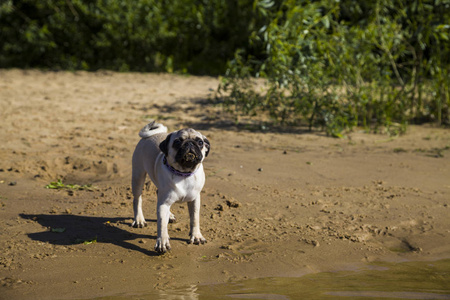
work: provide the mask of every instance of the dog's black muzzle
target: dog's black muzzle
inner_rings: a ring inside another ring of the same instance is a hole
[[[178,151],[175,158],[175,159],[179,165],[180,164],[183,168],[188,169],[192,169],[199,164],[202,160],[203,156],[199,147],[195,141],[190,140],[186,140]]]

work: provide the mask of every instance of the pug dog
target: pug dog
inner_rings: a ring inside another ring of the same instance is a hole
[[[204,244],[207,240],[201,235],[199,218],[200,208],[200,194],[205,182],[205,175],[202,163],[210,151],[210,143],[207,138],[195,130],[190,128],[168,133],[167,127],[155,122],[151,122],[138,133],[141,138],[136,147],[132,159],[132,185],[134,216],[133,227],[141,228],[147,225],[142,210],[142,193],[147,173],[157,188],[157,238],[155,250],[161,254],[171,249],[169,240],[168,227],[169,221],[175,221],[175,217],[170,210],[171,206],[177,202],[187,202],[190,218],[190,243],[197,244]]]

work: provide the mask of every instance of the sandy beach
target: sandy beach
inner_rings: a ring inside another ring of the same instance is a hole
[[[125,294],[143,294],[189,286],[221,283],[276,276],[290,277],[325,271],[349,270],[374,261],[423,261],[450,258],[450,130],[429,125],[409,126],[406,135],[394,137],[382,134],[369,134],[358,128],[341,139],[327,137],[321,132],[308,132],[302,129],[262,128],[255,123],[238,123],[214,102],[214,93],[219,83],[218,78],[160,74],[97,72],[46,72],[34,70],[0,70],[0,299],[84,299]],[[144,193],[144,211],[148,224],[146,228],[132,228],[131,157],[139,138],[137,133],[152,118],[167,126],[170,131],[191,127],[202,132],[211,142],[211,152],[204,162],[207,183],[202,193],[201,222],[202,232],[208,242],[204,245],[189,245],[189,212],[185,204],[176,204],[171,208],[178,221],[169,226],[172,250],[161,256],[154,251],[156,236],[156,189],[151,183],[147,184]],[[75,184],[82,188],[49,189],[44,187],[59,179],[64,185]]]

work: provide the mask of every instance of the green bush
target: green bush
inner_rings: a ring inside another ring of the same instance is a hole
[[[192,0],[174,1],[142,0],[129,1],[119,0],[7,0],[0,5],[0,67],[34,67],[54,69],[76,69],[95,70],[100,68],[124,71],[174,71],[198,74],[222,74],[228,60],[233,57],[235,49],[246,46],[248,34],[254,20],[251,0],[225,1]]]
[[[275,122],[288,124],[306,122],[310,128],[317,126],[327,131],[330,135],[339,136],[343,130],[359,125],[376,131],[383,127],[391,133],[403,132],[407,123],[426,120],[449,124],[450,46],[449,39],[450,1],[356,1],[352,0],[338,1],[314,1],[286,0],[278,7],[266,7],[266,14],[271,16],[270,22],[250,35],[250,40],[265,52],[263,58],[256,58],[254,53],[244,49],[237,50],[234,60],[230,61],[227,73],[218,91],[225,96],[225,103],[228,107],[249,114],[266,111]],[[262,77],[268,82],[264,91],[258,91],[252,83],[252,77]]]

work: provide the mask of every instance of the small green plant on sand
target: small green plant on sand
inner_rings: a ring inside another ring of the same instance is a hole
[[[97,237],[89,239],[83,239],[79,238],[74,241],[75,244],[82,244],[87,245],[97,243]]]
[[[77,190],[82,190],[93,191],[98,189],[90,184],[86,185],[68,184],[64,184],[61,179],[59,179],[55,182],[52,182],[49,184],[45,186],[45,188],[50,189],[58,189]]]

